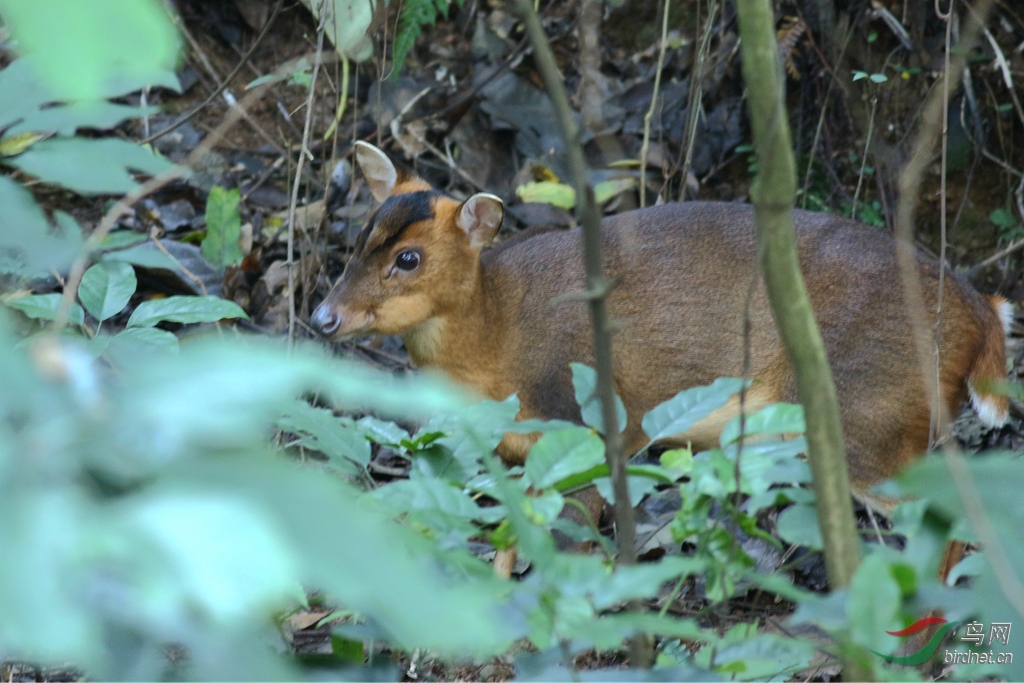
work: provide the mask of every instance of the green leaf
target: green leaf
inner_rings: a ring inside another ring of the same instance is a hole
[[[55,320],[62,296],[58,293],[51,293],[47,294],[37,294],[6,300],[5,305],[21,312],[30,318],[44,320]],[[84,311],[78,303],[72,303],[69,316],[69,322],[80,326],[84,324]]]
[[[691,471],[693,467],[693,459],[694,455],[691,449],[671,449],[663,452],[659,459],[661,465],[670,470],[675,470],[684,473]]]
[[[141,0],[0,0],[0,14],[11,33],[17,39],[21,53],[31,55],[36,73],[64,100],[93,100],[124,94],[147,86],[160,85],[174,89],[179,88],[173,72],[178,56],[178,39],[167,14],[158,2]]]
[[[36,143],[46,138],[47,134],[29,133],[14,134],[8,129],[0,139],[0,158],[17,156]]]
[[[104,321],[122,311],[136,290],[137,282],[134,269],[129,263],[113,261],[98,263],[90,268],[83,274],[78,293],[80,299],[88,312],[99,321]]]
[[[127,169],[134,169],[153,176],[173,168],[171,163],[137,144],[116,138],[89,139],[85,138],[51,138],[35,144],[20,156],[10,159],[8,163],[45,182],[56,184],[82,194],[124,194],[136,188],[137,184]]]
[[[138,244],[128,248],[120,249],[103,254],[102,261],[122,261],[142,268],[159,269],[175,271],[180,270],[181,266],[176,260],[158,249],[151,248],[146,244]]]
[[[743,385],[743,380],[732,378],[720,378],[710,385],[684,390],[671,399],[654,408],[644,416],[642,423],[643,429],[652,441],[656,441],[685,432],[697,422],[727,403],[733,394],[739,392]]]
[[[648,476],[627,476],[627,487],[631,504],[634,508],[639,503],[641,499],[652,491],[659,482],[658,479]],[[593,482],[601,496],[608,502],[614,505],[615,499],[614,490],[610,477],[596,478]]]
[[[575,204],[575,192],[573,188],[561,183],[550,181],[541,181],[539,182],[530,182],[520,186],[516,190],[516,194],[523,202],[534,203],[544,203],[568,210],[573,208]]]
[[[635,187],[636,185],[636,179],[629,177],[623,177],[604,181],[597,183],[593,187],[595,202],[603,204],[618,195]]]
[[[585,424],[597,430],[603,434],[602,404],[596,392],[596,371],[582,363],[570,363],[576,401],[580,405],[583,420]],[[616,393],[614,397],[620,432],[626,429],[627,417],[625,407],[620,397]]]
[[[745,417],[744,432],[748,436],[767,434],[803,434],[806,430],[802,405],[794,404],[776,403],[770,405],[755,413]],[[740,433],[740,420],[738,416],[731,420],[723,430],[720,439],[720,444],[724,447],[737,440]]]
[[[469,520],[486,520],[497,521],[502,515],[500,508],[480,508],[466,492],[437,479],[417,479],[415,480],[398,480],[377,489],[372,493],[373,497],[386,503],[400,512],[423,511],[434,511]]]
[[[393,422],[381,420],[372,416],[366,416],[357,421],[358,427],[367,438],[378,444],[398,449],[402,448],[401,443],[410,439],[409,433]]]
[[[540,489],[549,487],[571,475],[588,470],[604,461],[604,444],[600,437],[591,430],[581,427],[573,427],[545,434],[531,448],[525,464],[525,475],[535,488]]]
[[[144,542],[152,543],[162,555],[169,572],[162,577],[168,582],[163,587],[170,597],[183,604],[189,604],[218,621],[242,620],[257,609],[280,608],[302,595],[298,559],[290,543],[280,535],[280,527],[259,508],[247,502],[223,496],[204,495],[195,491],[153,494],[134,501],[124,513],[131,530]]]
[[[131,353],[141,348],[146,350],[159,349],[167,351],[177,351],[179,347],[178,339],[173,333],[156,328],[138,327],[124,330],[110,339],[110,353],[117,358],[127,353]]]
[[[100,251],[106,251],[127,248],[149,240],[146,234],[135,232],[131,230],[117,230],[108,234],[101,242],[99,248]]]
[[[124,121],[158,113],[159,107],[137,107],[100,101],[102,102],[80,102],[57,106],[52,106],[35,111],[6,131],[5,135],[47,134],[55,132],[64,137],[73,136],[78,129],[108,130],[115,127]]]
[[[991,212],[990,217],[991,222],[998,227],[1005,230],[1015,228],[1017,225],[1017,221],[1014,215],[1009,211],[1004,208],[997,208]]]
[[[360,641],[347,639],[337,635],[331,635],[332,655],[338,660],[359,666],[363,664],[365,659],[363,643]]]
[[[341,459],[353,462],[364,467],[369,463],[371,455],[370,445],[362,430],[358,429],[350,418],[337,417],[331,410],[313,407],[304,400],[297,399],[278,423],[279,428],[302,436],[301,444],[324,454],[334,461]]]
[[[248,318],[244,311],[234,302],[211,296],[186,296],[182,295],[147,301],[140,304],[129,318],[128,327],[149,327],[161,322],[193,323],[214,322],[229,318]]]
[[[359,62],[369,58],[373,53],[373,46],[366,36],[374,16],[375,9],[380,0],[300,0],[309,9],[314,17],[319,17],[319,8],[325,8],[326,19],[324,23],[326,36],[341,57]],[[393,53],[395,65],[400,66],[404,57],[397,38]],[[407,7],[423,5],[431,6],[431,0],[426,0],[416,3],[410,3]]]
[[[61,270],[70,263],[81,247],[82,239],[79,227],[68,214],[57,211],[54,215],[61,232],[53,231],[43,211],[36,203],[31,193],[7,177],[0,175],[0,267],[0,273],[11,273],[28,277],[39,275],[53,269]]]
[[[240,194],[237,188],[230,191],[216,185],[211,191],[207,201],[206,212],[207,234],[201,245],[201,250],[204,258],[217,268],[240,264],[244,256],[239,245],[241,230],[241,220],[238,208]]]
[[[780,513],[777,522],[779,536],[792,545],[798,545],[817,550],[822,549],[823,543],[815,507],[811,505],[796,504],[787,508]]]
[[[21,57],[0,71],[0,131],[34,115],[40,107],[58,98],[38,74],[31,57]]]
[[[847,616],[849,621],[850,633],[854,641],[870,649],[887,653],[891,653],[899,640],[885,632],[893,629],[893,625],[901,605],[901,598],[899,586],[881,553],[871,553],[862,562],[852,580],[847,605]]]

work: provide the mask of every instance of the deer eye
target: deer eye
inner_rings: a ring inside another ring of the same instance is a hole
[[[420,263],[420,255],[416,251],[406,250],[399,253],[395,262],[396,267],[404,271],[413,271]]]

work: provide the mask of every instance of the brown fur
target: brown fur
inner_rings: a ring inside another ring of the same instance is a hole
[[[435,367],[496,401],[518,393],[522,417],[581,419],[571,383],[570,361],[593,364],[591,330],[584,302],[554,299],[584,287],[580,232],[550,230],[483,249],[474,248],[459,221],[463,204],[440,194],[433,199],[433,218],[408,225],[388,249],[356,255],[320,309],[341,313],[339,335],[356,331],[402,335],[416,364]],[[603,223],[606,274],[618,282],[608,300],[609,314],[618,331],[614,338],[615,384],[629,414],[624,441],[631,452],[647,443],[639,422],[647,411],[684,389],[742,373],[743,363],[743,310],[757,259],[752,208],[743,204],[693,202],[658,206],[609,217]],[[893,238],[832,215],[796,211],[795,222],[801,266],[837,385],[852,482],[858,491],[894,473],[928,448],[931,415],[903,297]],[[940,382],[945,409],[954,416],[968,396],[969,378],[977,393],[1005,416],[1005,400],[988,385],[1005,376],[1004,334],[995,307],[955,274],[946,271],[940,343]],[[763,283],[758,282],[750,306],[751,385],[748,408],[798,399],[792,373],[775,326]],[[735,400],[676,439],[710,447],[739,406]],[[920,253],[916,260],[928,310],[935,311],[939,265]],[[415,273],[388,276],[390,265],[402,249],[420,249],[424,261]],[[510,463],[522,463],[534,438],[508,434],[498,451]],[[391,196],[425,189],[422,182],[403,178]]]

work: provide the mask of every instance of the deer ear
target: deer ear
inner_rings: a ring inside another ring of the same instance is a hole
[[[461,207],[457,221],[460,228],[468,235],[471,247],[482,247],[492,240],[502,225],[504,214],[504,206],[502,200],[494,195],[486,193],[478,193],[466,200]]]
[[[394,165],[384,152],[372,145],[358,140],[355,144],[355,155],[359,166],[373,196],[378,202],[382,202],[389,197],[398,180],[398,174]]]

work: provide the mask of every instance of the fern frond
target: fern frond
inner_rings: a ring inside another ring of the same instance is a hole
[[[808,28],[803,20],[797,17],[786,16],[777,31],[777,40],[781,57],[784,63],[787,74],[796,81],[800,79],[799,71],[793,58],[800,53],[795,47]]]
[[[450,0],[407,0],[400,17],[398,31],[395,37],[393,48],[393,59],[394,67],[393,74],[397,74],[422,31],[422,27],[426,25],[434,25],[439,15],[447,16],[448,11],[451,4]],[[465,0],[456,0],[460,8]]]

